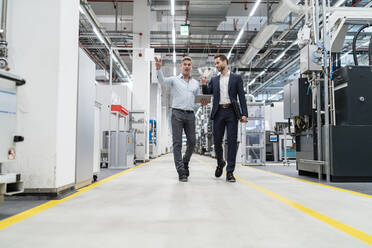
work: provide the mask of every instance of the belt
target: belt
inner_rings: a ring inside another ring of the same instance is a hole
[[[194,111],[192,110],[186,110],[175,108],[171,108],[174,110],[180,111],[186,113],[194,113]]]
[[[219,104],[219,107],[222,108],[226,109],[227,108],[231,108],[232,106],[232,104]]]

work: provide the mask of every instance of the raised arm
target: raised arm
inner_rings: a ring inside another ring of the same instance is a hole
[[[162,60],[159,58],[155,57],[155,64],[157,73],[157,77],[159,81],[160,84],[168,86],[171,86],[173,82],[173,78],[171,77],[165,78],[162,72],[161,68],[162,64]]]

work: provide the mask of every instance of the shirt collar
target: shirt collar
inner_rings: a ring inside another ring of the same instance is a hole
[[[184,80],[184,77],[182,73],[180,73],[178,77],[179,78]],[[193,80],[192,79],[192,76],[190,74],[189,81]]]
[[[228,71],[225,75],[225,77],[228,77],[230,76],[230,70],[228,70]],[[224,77],[224,76],[221,72],[220,75],[222,77]]]

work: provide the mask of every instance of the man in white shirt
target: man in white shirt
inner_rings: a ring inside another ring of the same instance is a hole
[[[181,65],[182,73],[179,75],[165,78],[161,70],[162,60],[155,57],[155,63],[157,71],[157,76],[160,83],[167,86],[171,87],[172,101],[172,116],[171,120],[172,126],[173,152],[175,165],[181,182],[187,182],[189,174],[189,161],[194,150],[196,141],[195,128],[195,123],[194,106],[195,96],[199,94],[200,90],[199,82],[191,77],[192,61],[191,57],[183,57]],[[182,158],[182,133],[184,129],[187,139],[187,147],[185,155]]]
[[[238,120],[245,123],[248,115],[246,100],[241,76],[237,74],[230,72],[228,68],[228,61],[226,55],[220,54],[215,56],[215,66],[221,74],[218,76],[212,78],[208,85],[207,84],[206,79],[202,79],[203,94],[213,94],[213,105],[211,115],[213,122],[214,145],[217,161],[217,167],[214,176],[219,177],[222,175],[223,169],[226,163],[223,159],[223,154],[222,143],[225,131],[227,128],[227,142],[228,148],[226,172],[227,172],[226,180],[229,182],[235,182],[236,180],[233,174],[235,167],[237,147]],[[240,108],[237,99],[239,98]]]

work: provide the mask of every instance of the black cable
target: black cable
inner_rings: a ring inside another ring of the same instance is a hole
[[[368,27],[372,26],[372,24],[366,24],[362,26],[357,32],[354,36],[352,45],[353,53],[354,63],[357,67],[358,63],[358,60],[356,52],[356,42],[359,35],[361,31]],[[370,56],[370,64],[371,62],[371,55]],[[370,47],[371,49],[371,44]],[[368,53],[371,54],[370,52]]]
[[[368,49],[369,55],[369,65],[372,66],[372,34],[371,36],[369,46],[369,51]]]
[[[337,53],[337,69],[341,68],[341,54],[339,53]]]
[[[337,62],[336,58],[336,54],[334,53],[332,53],[331,56],[332,66],[333,70],[336,70],[337,66],[336,62]]]

